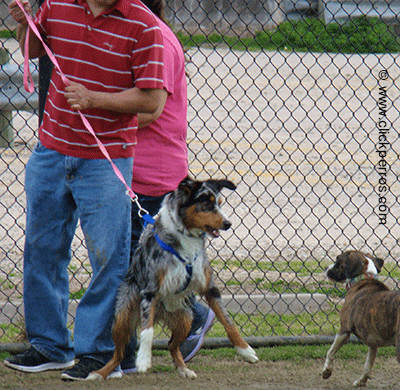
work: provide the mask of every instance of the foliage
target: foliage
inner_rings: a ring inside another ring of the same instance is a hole
[[[325,24],[321,19],[307,18],[297,21],[285,21],[274,31],[260,31],[255,37],[241,39],[214,34],[207,37],[203,35],[187,36],[179,32],[178,36],[185,47],[192,47],[206,44],[214,46],[225,45],[233,49],[244,50],[268,50],[325,52],[354,54],[375,53],[391,53],[400,51],[400,40],[395,34],[392,27],[387,25],[379,18],[362,17],[349,20],[345,22]]]
[[[7,29],[3,29],[5,30],[0,30],[0,38],[15,38],[16,36],[16,31],[11,31]]]

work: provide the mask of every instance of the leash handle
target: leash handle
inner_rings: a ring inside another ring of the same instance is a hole
[[[28,23],[28,27],[25,39],[24,54],[24,86],[27,91],[31,93],[34,91],[33,82],[29,67],[29,29],[30,27],[42,44],[47,54],[59,73],[65,85],[70,85],[70,82],[62,71],[54,55],[45,43],[33,21],[31,16],[27,14],[20,0],[15,0],[17,4],[23,12]],[[122,174],[110,157],[108,152],[105,147],[98,138],[89,122],[79,110],[77,110],[86,128],[93,136],[102,153],[111,164],[114,171],[119,180],[123,183],[127,190],[127,194],[131,197],[133,201],[137,202],[137,196],[127,184]]]

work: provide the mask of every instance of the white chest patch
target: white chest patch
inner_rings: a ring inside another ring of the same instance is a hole
[[[159,293],[163,302],[165,309],[169,312],[175,311],[187,305],[186,299],[193,294],[197,294],[206,288],[206,280],[204,272],[204,257],[202,252],[199,253],[191,263],[192,269],[192,275],[190,281],[190,283],[184,291],[178,292],[187,284],[188,272],[186,268],[186,264],[176,259],[175,266],[169,268],[160,287]]]

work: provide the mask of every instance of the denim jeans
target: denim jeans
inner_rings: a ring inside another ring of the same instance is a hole
[[[39,143],[30,158],[26,167],[27,216],[24,261],[24,307],[27,333],[30,343],[40,352],[53,361],[66,362],[76,357],[91,356],[105,362],[112,356],[114,346],[111,333],[117,290],[125,275],[129,262],[131,226],[130,212],[131,201],[125,192],[125,187],[116,176],[109,161],[84,159],[62,155],[55,151],[47,149]],[[79,220],[82,229],[92,269],[91,281],[77,308],[73,342],[67,326],[69,295],[69,278],[67,269],[71,259],[71,243]],[[132,181],[133,159],[113,159],[128,184]]]

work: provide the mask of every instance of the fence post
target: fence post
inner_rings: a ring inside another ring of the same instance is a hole
[[[14,134],[12,126],[12,111],[0,111],[0,148],[5,148],[11,146],[13,143],[14,138]],[[10,56],[8,50],[0,47],[0,66],[2,66],[9,62]]]

